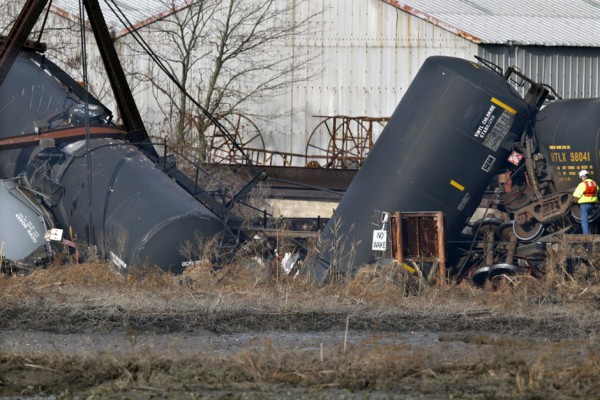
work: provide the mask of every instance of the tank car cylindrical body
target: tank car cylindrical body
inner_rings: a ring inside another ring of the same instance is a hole
[[[600,153],[600,99],[594,98],[592,99],[581,99],[557,100],[544,107],[537,115],[535,127],[536,137],[539,150],[545,157],[548,171],[552,173],[552,181],[555,192],[572,191],[580,181],[578,172],[583,169],[588,170],[593,179],[598,180]]]
[[[158,266],[165,270],[178,273],[200,256],[198,246],[229,232],[224,223],[159,169],[142,153],[134,146],[115,139],[95,139],[90,141],[91,165],[91,181],[88,174],[87,146],[84,140],[69,144],[63,148],[41,152],[28,168],[29,181],[40,191],[46,194],[52,203],[51,208],[60,226],[70,227],[76,236],[98,244],[100,249],[115,265],[127,269],[131,266]],[[92,226],[93,240],[89,238],[90,222]],[[188,243],[192,246],[187,253],[183,250]],[[232,235],[223,239],[232,239]]]
[[[353,271],[357,267],[374,259],[371,243],[374,229],[379,229],[381,212],[406,212],[443,211],[446,238],[450,241],[459,236],[465,224],[479,205],[485,189],[510,152],[512,143],[520,138],[532,112],[531,108],[506,80],[491,70],[468,61],[451,57],[435,56],[426,60],[373,147],[366,161],[357,174],[321,236],[320,254],[315,269],[318,280],[323,281],[330,266],[335,263],[340,269]]]

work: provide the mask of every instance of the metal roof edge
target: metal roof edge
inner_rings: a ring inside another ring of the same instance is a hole
[[[387,4],[433,24],[439,27],[457,35],[476,44],[481,44],[486,43],[484,40],[461,29],[460,29],[453,25],[449,24],[415,8],[395,0],[380,0]]]
[[[522,41],[508,40],[503,42],[499,41],[489,41],[480,44],[490,46],[497,46],[520,47],[526,48],[537,47],[548,47],[561,48],[592,49],[596,50],[596,49],[600,48],[599,44],[589,42],[587,43],[556,42],[527,41]]]
[[[64,18],[73,21],[78,21],[80,20],[79,15],[74,14],[69,12],[63,8],[52,4],[50,10],[51,12]]]

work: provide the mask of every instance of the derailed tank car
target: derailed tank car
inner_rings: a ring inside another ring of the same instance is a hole
[[[52,226],[50,219],[33,194],[21,187],[14,180],[0,180],[0,231],[0,239],[1,261],[0,265],[5,272],[14,272],[28,270],[45,263],[52,257],[52,251],[49,242],[45,240],[45,234]]]
[[[569,191],[580,182],[578,172],[583,169],[590,171],[592,176],[597,178],[600,156],[599,148],[600,138],[600,98],[580,99],[558,100],[547,105],[538,114],[535,126],[538,148],[547,161],[548,173],[552,175],[553,191]]]
[[[319,255],[308,261],[319,282],[326,280],[329,272],[334,270],[352,274],[360,265],[374,261],[374,253],[371,248],[372,233],[380,223],[380,216],[382,211],[444,211],[444,227],[448,243],[460,239],[462,230],[480,203],[486,188],[531,123],[543,99],[536,96],[526,102],[504,77],[492,70],[473,62],[457,58],[437,56],[426,60],[381,134],[320,237]]]
[[[90,141],[90,147],[92,176],[90,185],[86,171],[90,168],[87,158],[88,150],[84,139],[58,148],[47,149],[37,154],[27,167],[26,176],[29,183],[35,190],[45,195],[47,203],[60,225],[67,227],[86,243],[97,243],[101,252],[118,267],[127,272],[132,266],[154,265],[171,272],[179,273],[203,254],[189,253],[201,243],[212,243],[216,247],[223,235],[230,233],[224,223],[164,173],[138,149],[130,144],[114,139],[95,139]],[[89,226],[91,222],[94,238],[89,238]],[[188,242],[192,247],[185,251]]]
[[[38,53],[24,50],[19,54],[0,89],[0,139],[15,145],[0,147],[0,177],[5,178],[21,178],[23,182],[40,195],[45,205],[53,214],[59,227],[70,235],[69,239],[88,244],[97,243],[99,253],[126,271],[142,265],[158,266],[162,269],[178,273],[200,256],[198,246],[217,238],[232,242],[236,239],[225,222],[202,204],[165,174],[137,147],[121,139],[125,132],[112,124],[110,112],[89,93],[85,94],[75,81]],[[195,254],[184,253],[182,248],[189,243],[197,245]],[[34,138],[28,143],[19,139]]]
[[[547,248],[589,248],[596,239],[592,236],[581,236],[579,208],[573,201],[572,193],[580,181],[578,174],[583,169],[590,171],[593,179],[598,179],[598,141],[600,137],[600,99],[572,99],[566,100],[553,98],[537,113],[531,129],[520,141],[513,144],[512,162],[506,164],[505,182],[496,189],[501,196],[497,206],[510,218],[497,227],[487,246],[487,262],[481,257],[470,265],[473,282],[483,284],[486,279],[494,276],[493,268],[499,268],[498,273],[512,273],[517,270],[515,263],[497,263],[504,258],[514,260],[513,256],[534,275],[540,274],[539,267],[548,256]],[[575,258],[564,263],[572,266],[583,253],[571,250],[561,252],[564,257],[571,253]],[[599,218],[600,210],[597,204],[589,218],[593,222]],[[598,224],[591,223],[592,233],[598,233]]]
[[[561,231],[573,233],[579,230],[579,210],[577,206],[571,206],[572,192],[579,182],[578,172],[584,169],[590,172],[592,178],[598,180],[599,156],[598,145],[600,138],[600,99],[570,99],[553,101],[547,105],[537,114],[531,144],[522,147],[524,163],[530,160],[529,165],[515,172],[511,180],[511,189],[503,198],[509,210],[515,214],[515,232],[520,239],[531,240],[541,235]],[[596,207],[591,217],[596,220],[600,213],[600,209]]]

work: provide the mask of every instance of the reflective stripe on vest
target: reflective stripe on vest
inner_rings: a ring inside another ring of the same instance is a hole
[[[597,186],[596,182],[590,179],[588,179],[584,181],[586,187],[585,190],[584,195],[589,197],[593,197],[596,196],[597,190]]]

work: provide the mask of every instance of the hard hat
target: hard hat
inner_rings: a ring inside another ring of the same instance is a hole
[[[589,172],[588,171],[584,169],[583,171],[582,169],[579,173],[580,178],[581,177],[590,175],[589,174]]]

